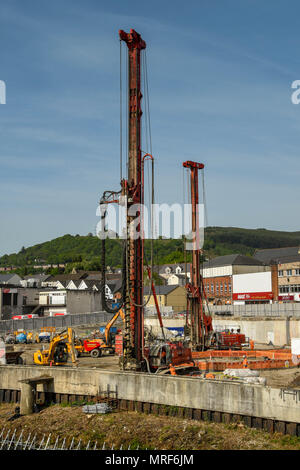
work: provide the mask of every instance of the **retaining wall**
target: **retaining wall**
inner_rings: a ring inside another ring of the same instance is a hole
[[[242,317],[226,318],[218,318],[214,316],[213,319],[213,328],[219,331],[225,328],[240,328],[242,333],[256,342],[264,344],[269,344],[270,342],[275,346],[281,347],[285,345],[290,345],[292,337],[300,338],[300,318],[290,318],[286,317],[278,318],[246,318]],[[185,319],[163,319],[164,326],[168,328],[177,327],[183,327],[185,323]],[[145,325],[152,326],[154,332],[159,333],[160,329],[158,320],[154,318],[145,318]]]
[[[114,372],[97,369],[79,369],[71,367],[63,367],[49,368],[34,366],[0,366],[0,390],[20,390],[20,380],[41,376],[46,374],[54,378],[53,384],[47,391],[56,394],[68,394],[78,396],[96,396],[108,388],[116,392],[119,400],[148,403],[233,414],[282,421],[292,423],[300,423],[300,390],[288,391],[261,385],[247,384],[231,381],[220,381],[188,377],[160,376],[153,374],[122,372]]]

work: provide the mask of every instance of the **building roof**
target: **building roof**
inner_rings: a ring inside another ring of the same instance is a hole
[[[18,279],[21,280],[21,278],[18,274],[14,273],[8,273],[4,274],[0,274],[0,283],[9,283],[12,279],[13,277],[17,276]]]
[[[267,264],[274,263],[279,264],[291,262],[296,261],[300,261],[300,246],[294,247],[287,247],[270,249],[258,250],[255,253],[253,257]]]
[[[69,282],[73,282],[75,284],[76,288],[78,288],[80,284],[82,281],[83,280],[71,280],[67,282],[66,283],[66,287],[71,283]]]
[[[42,282],[43,282],[50,278],[52,276],[43,273],[39,273],[37,274],[33,274],[24,276],[23,280],[38,280]]]
[[[113,281],[107,281],[106,283],[108,287],[109,287],[113,294],[121,290],[122,286],[122,281],[121,279],[117,279]]]
[[[217,257],[203,263],[203,268],[222,267],[222,266],[245,265],[245,266],[254,265],[261,266],[265,264],[261,261],[257,259],[247,256],[239,254],[231,254],[229,255],[228,255]]]
[[[96,280],[88,279],[82,279],[79,284],[81,284],[81,282],[84,282],[86,285],[88,289],[93,289],[93,287],[96,287],[99,291],[101,287],[101,282]]]
[[[155,286],[155,290],[157,295],[167,295],[171,293],[174,290],[180,287],[180,286],[176,284],[177,285],[163,285]],[[144,295],[149,295],[150,290],[151,290],[150,286],[145,286],[144,289]]]
[[[185,263],[177,263],[173,264],[171,263],[169,264],[155,265],[153,266],[153,270],[154,272],[160,274],[158,275],[165,274],[166,274],[166,268],[170,268],[170,272],[173,274],[176,274],[176,268],[179,267],[183,270],[181,271],[184,272],[185,270]],[[190,266],[189,262],[188,264],[187,262],[187,270],[189,270]]]
[[[69,274],[61,274],[53,276],[52,276],[48,279],[47,280],[51,282],[55,282],[57,281],[64,282],[64,281],[68,282],[72,280],[74,281],[77,280],[81,280],[86,278],[87,277],[87,273],[83,272],[85,273]]]
[[[187,277],[185,273],[178,273],[174,272],[176,273],[172,273],[172,277],[173,275],[179,278],[180,279],[186,278]]]
[[[58,282],[64,287],[62,288],[66,288],[67,284],[68,286],[69,281],[65,280],[61,280],[57,281],[54,281],[58,283]]]

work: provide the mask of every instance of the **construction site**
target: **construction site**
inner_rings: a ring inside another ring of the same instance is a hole
[[[239,428],[245,435],[245,441],[250,440],[246,432],[256,429],[271,435],[300,437],[300,357],[286,340],[279,344],[264,343],[257,334],[251,337],[245,330],[215,329],[216,320],[209,312],[201,271],[202,255],[199,213],[200,189],[205,163],[194,161],[182,161],[182,167],[188,179],[187,198],[190,202],[191,236],[188,249],[191,256],[191,277],[186,283],[186,310],[184,319],[173,321],[185,330],[180,338],[171,334],[160,311],[153,274],[153,249],[150,259],[146,259],[144,247],[144,208],[146,192],[151,206],[155,204],[154,166],[157,160],[152,152],[147,76],[145,55],[146,43],[138,32],[131,28],[130,32],[119,31],[120,47],[127,47],[126,82],[127,89],[125,95],[127,120],[126,151],[126,173],[123,177],[122,151],[120,188],[116,190],[104,188],[100,201],[102,229],[99,239],[102,251],[102,305],[111,320],[89,326],[72,326],[34,331],[15,332],[15,336],[22,334],[27,338],[17,344],[12,333],[11,344],[3,338],[0,371],[0,448],[21,448],[24,441],[28,447],[37,445],[38,437],[34,442],[20,437],[21,427],[31,415],[36,422],[55,406],[60,405],[61,420],[67,420],[68,409],[77,406],[76,414],[88,423],[88,417],[106,420],[121,419],[124,431],[115,443],[112,437],[98,436],[101,444],[134,446],[126,437],[126,426],[133,425],[132,413],[144,414],[151,422],[150,427],[159,426],[154,419],[162,421],[165,431],[169,420],[180,427],[183,422],[185,439],[179,444],[181,449],[215,447],[204,443],[203,422],[216,426],[220,435],[225,429],[233,435]],[[107,224],[107,211],[110,204],[126,207],[126,236],[123,243],[122,278],[122,296],[117,307],[105,296],[106,262],[106,241],[111,229]],[[145,318],[145,268],[147,272],[147,282],[155,302],[156,311],[152,318]],[[171,429],[160,443],[150,441],[138,444],[150,448],[173,448]],[[74,429],[75,441],[69,449],[79,446],[80,439],[94,447],[97,437],[85,436],[82,427],[78,432]],[[143,98],[148,143],[141,143]],[[52,442],[49,437],[48,448],[62,448]],[[10,431],[1,431],[1,425]],[[59,434],[64,432],[59,424]],[[102,418],[99,413],[108,414]],[[148,172],[147,187],[145,181]],[[227,448],[222,444],[218,448]]]

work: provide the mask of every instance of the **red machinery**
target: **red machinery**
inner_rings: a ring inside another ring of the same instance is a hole
[[[183,167],[190,169],[191,204],[192,206],[192,253],[191,276],[190,283],[186,284],[188,309],[187,310],[190,314],[190,336],[192,349],[195,351],[203,351],[207,349],[231,349],[229,348],[241,349],[243,344],[246,342],[245,335],[241,334],[232,334],[214,332],[212,324],[212,320],[211,316],[205,314],[203,303],[203,298],[207,301],[202,277],[200,271],[200,256],[202,252],[200,248],[199,215],[198,170],[204,169],[204,164],[190,161],[183,162]]]
[[[122,368],[136,370],[141,369],[143,360],[143,345],[144,339],[143,320],[143,251],[142,236],[136,237],[133,232],[135,228],[134,223],[136,216],[141,214],[132,214],[131,210],[132,206],[141,204],[143,191],[141,170],[142,164],[141,139],[141,118],[142,114],[141,105],[142,94],[141,89],[141,50],[146,48],[146,44],[141,37],[135,30],[131,29],[129,34],[120,29],[119,34],[120,39],[126,43],[128,48],[128,159],[128,171],[127,180],[122,180],[122,194],[127,198],[127,244],[126,251],[127,255],[126,278],[126,296],[124,300],[125,316],[124,346],[123,353]],[[141,224],[136,229],[139,234],[143,234]]]
[[[123,348],[119,347],[119,351],[123,349],[123,353],[120,359],[120,367],[124,370],[153,370],[154,362],[156,367],[160,367],[160,361],[164,363],[167,368],[169,364],[180,362],[180,358],[185,361],[191,357],[191,351],[181,344],[173,343],[160,344],[156,353],[154,350],[157,344],[144,347],[144,310],[143,277],[144,262],[143,247],[143,215],[142,206],[144,199],[143,165],[146,157],[154,158],[149,154],[145,154],[142,158],[141,143],[141,118],[142,114],[141,105],[142,94],[141,89],[141,51],[146,48],[146,44],[141,37],[135,30],[131,29],[129,34],[120,29],[119,34],[120,40],[126,43],[128,51],[128,152],[127,179],[121,180],[121,192],[106,191],[100,203],[118,202],[123,204],[126,200],[127,208],[127,235],[123,261],[123,295],[122,304],[125,313],[123,343]],[[102,241],[102,284],[105,285],[105,241]],[[106,303],[103,288],[103,307],[110,312],[114,312]],[[152,290],[155,298],[155,290],[152,285]],[[123,198],[118,200],[120,193]],[[139,217],[139,224],[135,221]]]
[[[192,245],[192,259],[190,283],[186,285],[187,292],[188,310],[190,313],[190,335],[192,348],[197,351],[204,350],[211,346],[213,335],[212,318],[205,314],[203,306],[203,298],[205,294],[203,287],[202,277],[200,273],[200,256],[201,252],[200,245],[199,218],[198,170],[204,168],[204,164],[190,161],[183,162],[183,167],[190,169],[191,187],[192,222],[192,232],[193,236]]]
[[[123,354],[121,362],[121,368],[138,370],[145,369],[147,363],[148,371],[153,369],[155,361],[155,367],[159,367],[166,360],[165,366],[177,361],[180,356],[185,360],[192,355],[181,344],[173,344],[167,343],[158,346],[158,350],[166,354],[157,356],[154,350],[157,345],[144,348],[144,317],[143,310],[144,306],[143,285],[143,220],[141,216],[140,223],[135,229],[141,234],[137,239],[133,239],[132,235],[136,214],[127,215],[127,267],[126,293],[124,302],[125,312],[125,325]],[[146,154],[142,159],[141,142],[141,118],[142,114],[141,105],[142,94],[141,89],[141,50],[146,49],[146,44],[137,32],[131,29],[129,34],[119,30],[120,39],[126,43],[128,48],[128,95],[129,99],[128,110],[128,181],[122,181],[122,194],[127,196],[127,214],[130,214],[130,210],[133,204],[144,204],[144,189],[143,166],[145,157],[149,156],[153,161],[153,156]],[[155,290],[152,283],[152,291],[155,299]],[[141,209],[137,215],[143,216]],[[158,315],[162,326],[159,308]]]
[[[221,332],[217,334],[218,346],[218,348],[223,350],[230,349],[236,349],[240,350],[243,344],[246,344],[246,338],[244,334],[236,333],[231,333]]]

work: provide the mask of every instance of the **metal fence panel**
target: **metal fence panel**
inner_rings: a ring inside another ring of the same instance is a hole
[[[11,320],[4,320],[0,321],[0,332],[5,333],[5,332],[16,331],[17,329],[32,330],[39,330],[43,327],[48,327],[65,328],[69,326],[91,325],[97,323],[101,323],[109,321],[113,315],[106,312],[94,312],[92,313],[71,314],[66,316],[54,317],[43,317],[31,319]]]
[[[277,317],[282,316],[286,317],[291,316],[296,317],[300,317],[300,305],[295,303],[286,303],[284,304],[265,304],[231,305],[219,305],[206,307],[206,311],[219,315],[224,314],[228,312],[233,316],[245,317],[249,316],[260,317]]]

